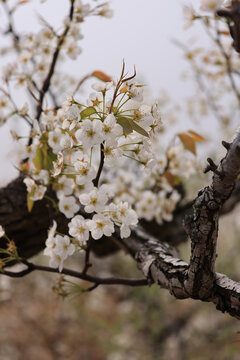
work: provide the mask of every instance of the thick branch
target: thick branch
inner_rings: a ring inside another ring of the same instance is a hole
[[[232,0],[231,9],[220,9],[217,11],[217,15],[221,17],[224,17],[230,20],[229,23],[230,34],[231,34],[233,41],[233,46],[238,53],[240,53],[240,1],[238,0]]]
[[[124,245],[130,249],[140,268],[150,283],[152,280],[153,282],[166,289],[174,296],[179,299],[194,298],[187,290],[185,286],[188,276],[189,265],[176,256],[176,251],[167,244],[163,244],[153,237],[149,238],[149,236],[140,230],[134,233],[134,238],[123,240]],[[211,294],[207,297],[200,299],[206,302],[211,302],[215,304],[217,309],[223,312],[227,312],[234,317],[240,319],[240,284],[230,279],[226,276],[222,274],[216,273],[213,283]]]
[[[215,279],[215,271],[214,269],[216,257],[216,250],[218,231],[219,210],[230,196],[234,188],[236,179],[240,171],[240,134],[238,134],[233,142],[229,147],[226,155],[217,167],[210,158],[207,170],[212,170],[214,173],[211,186],[207,187],[199,192],[198,196],[195,201],[193,207],[193,215],[186,218],[185,223],[186,230],[191,240],[191,256],[187,279],[185,285],[188,292],[194,297],[202,299],[210,297]]]

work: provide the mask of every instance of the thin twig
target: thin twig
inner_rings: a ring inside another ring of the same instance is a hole
[[[240,108],[240,94],[237,88],[233,75],[231,62],[230,57],[226,52],[222,44],[221,39],[221,34],[218,28],[218,23],[216,20],[215,23],[216,37],[213,36],[209,30],[207,25],[204,20],[203,22],[207,34],[210,38],[218,47],[225,61],[226,69],[229,80],[233,91],[238,101]]]
[[[98,170],[96,177],[93,181],[94,186],[97,187],[98,187],[98,185],[100,177],[104,164],[104,146],[105,145],[101,144],[100,149],[100,162]]]
[[[91,77],[92,75],[93,74],[89,74],[85,75],[82,79],[80,79],[74,91],[73,92],[73,96],[77,93],[79,89],[85,81]]]
[[[34,271],[40,271],[54,273],[62,274],[94,283],[95,287],[99,285],[119,285],[136,286],[140,286],[149,285],[148,279],[137,279],[115,278],[116,277],[101,278],[75,271],[67,268],[63,268],[61,272],[57,269],[46,266],[43,266],[28,262],[27,260],[21,261],[28,267],[23,270],[18,272],[14,272],[3,269],[0,274],[8,276],[14,278],[20,278],[25,276],[29,274]]]
[[[42,112],[42,108],[43,102],[45,95],[48,91],[51,83],[52,77],[54,73],[57,61],[58,60],[61,48],[68,33],[70,28],[70,22],[71,22],[73,18],[74,8],[74,4],[75,0],[71,0],[71,5],[69,15],[69,22],[66,26],[62,34],[59,36],[56,48],[53,54],[53,55],[50,67],[47,75],[43,83],[42,87],[40,91],[39,104],[37,107],[36,113],[36,117],[35,118],[39,121]],[[32,145],[32,140],[30,137],[28,145]]]
[[[82,274],[86,274],[88,270],[92,265],[90,262],[90,254],[93,242],[93,240],[91,236],[88,242],[87,247],[85,254],[84,269],[83,267]]]

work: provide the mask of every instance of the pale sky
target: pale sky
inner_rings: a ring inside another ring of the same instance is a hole
[[[69,71],[78,78],[87,73],[96,69],[102,70],[113,76],[118,76],[121,70],[122,61],[123,57],[130,73],[135,65],[138,73],[149,87],[152,93],[156,98],[162,89],[166,89],[172,98],[180,102],[183,97],[191,94],[193,85],[180,79],[181,71],[188,66],[183,58],[181,51],[172,43],[171,39],[177,39],[186,42],[192,35],[196,35],[196,29],[190,32],[183,29],[184,22],[182,12],[182,5],[188,1],[172,0],[111,0],[111,6],[114,11],[114,16],[110,19],[99,18],[95,17],[87,19],[82,25],[82,32],[85,38],[80,42],[83,52],[76,61],[69,61]],[[17,14],[16,23],[17,31],[26,31],[30,29],[37,29],[38,25],[35,13],[40,12],[54,27],[60,24],[63,17],[68,12],[69,2],[65,0],[49,0],[44,4],[40,4],[39,0],[31,1],[31,5],[23,5]],[[12,165],[9,161],[9,151],[11,143],[8,126],[0,127],[0,158],[2,167],[4,171],[3,178],[8,179],[14,177],[15,173]],[[5,14],[0,10],[0,24],[4,21]],[[4,62],[0,61],[0,67]],[[198,4],[197,0],[193,2]]]

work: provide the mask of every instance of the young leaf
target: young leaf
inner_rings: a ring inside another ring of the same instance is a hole
[[[139,133],[140,134],[144,136],[149,137],[148,133],[141,127],[135,122],[130,120],[132,129]]]
[[[133,128],[132,127],[129,119],[125,117],[117,117],[117,122],[122,126],[123,130],[123,132],[125,136],[129,134],[133,131]]]
[[[129,87],[126,85],[127,86],[123,86],[120,90],[120,93],[126,93],[127,92]]]
[[[37,170],[41,170],[43,165],[43,155],[42,150],[39,145],[37,148],[35,157],[33,159],[34,166],[35,166]]]
[[[97,70],[93,72],[92,75],[93,76],[102,81],[107,82],[111,82],[112,80],[112,78],[103,72],[98,70]]]
[[[168,182],[172,187],[175,185],[175,177],[171,172],[167,170],[167,171],[164,172],[164,175]]]
[[[196,146],[195,141],[192,136],[186,133],[179,133],[178,136],[183,144],[185,148],[186,149],[193,153],[195,156],[196,154]]]
[[[48,153],[44,159],[44,168],[51,171],[53,168],[53,162],[57,160],[57,155],[53,153]]]
[[[94,115],[92,114],[96,113],[96,109],[93,107],[91,106],[86,108],[80,112],[81,118],[82,119],[83,119],[90,116],[90,115]]]
[[[121,125],[123,129],[124,135],[126,135],[130,134],[133,130],[144,136],[148,137],[149,136],[147,132],[135,122],[133,120],[129,119],[126,117],[118,117],[117,120],[117,122]]]
[[[31,195],[32,197],[32,193],[28,193],[27,196],[27,206],[28,212],[31,212],[32,208],[33,208],[34,202],[30,197]]]
[[[17,4],[18,5],[16,6],[25,4],[31,1],[29,0],[20,0]]]
[[[188,130],[188,132],[192,137],[195,141],[196,142],[205,142],[206,140],[206,139],[197,133],[191,130]]]

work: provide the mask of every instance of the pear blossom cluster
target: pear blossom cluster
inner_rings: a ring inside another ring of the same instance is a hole
[[[160,224],[164,221],[171,221],[175,208],[182,198],[165,174],[167,168],[172,177],[189,176],[196,172],[195,158],[187,156],[182,143],[172,144],[165,153],[159,151],[159,139],[162,129],[161,113],[158,102],[146,103],[144,96],[144,86],[135,80],[121,82],[119,89],[113,82],[100,82],[92,85],[93,91],[85,102],[80,102],[72,96],[68,96],[58,111],[46,110],[42,115],[40,123],[35,123],[32,131],[35,135],[35,140],[28,150],[29,163],[25,182],[30,200],[35,201],[42,199],[46,195],[49,184],[55,190],[58,210],[69,220],[69,234],[55,234],[56,222],[49,233],[44,254],[50,257],[50,265],[62,269],[64,261],[75,252],[85,249],[90,236],[96,240],[110,236],[119,228],[119,233],[122,238],[131,236],[131,228],[137,225],[139,219],[154,220]]]
[[[89,239],[99,240],[103,237],[109,237],[116,232],[122,238],[130,238],[132,230],[140,220],[155,221],[159,224],[172,220],[174,211],[182,199],[177,187],[183,178],[187,178],[197,171],[196,159],[176,136],[167,147],[162,144],[163,123],[159,100],[149,102],[144,85],[136,80],[136,74],[127,77],[124,62],[120,79],[114,80],[102,72],[97,71],[91,75],[101,81],[92,84],[92,90],[85,100],[71,89],[76,88],[76,81],[56,71],[51,80],[53,92],[47,94],[43,103],[41,112],[37,119],[32,115],[31,107],[26,103],[21,106],[17,106],[7,91],[3,90],[0,99],[0,125],[13,115],[18,115],[31,125],[31,130],[28,145],[12,130],[12,137],[19,142],[19,167],[25,175],[24,182],[26,186],[28,211],[32,211],[35,202],[45,198],[53,204],[53,208],[68,219],[68,232],[64,234],[58,232],[55,219],[48,234],[44,255],[49,256],[49,264],[61,272],[65,261],[74,254],[87,249]],[[25,86],[35,100],[48,73],[56,49],[61,46],[62,59],[68,57],[74,61],[82,51],[79,42],[83,37],[80,24],[89,16],[103,16],[108,18],[112,16],[112,11],[107,2],[93,7],[79,0],[75,0],[72,16],[64,20],[63,29],[68,34],[60,44],[61,32],[56,31],[43,20],[44,26],[40,32],[20,37],[18,41],[18,61],[6,68],[4,79],[8,90],[12,81],[17,86]],[[70,93],[62,99],[62,93],[66,94],[66,87]],[[0,237],[3,231],[0,226]],[[59,105],[55,106],[56,98]]]
[[[69,236],[66,235],[62,236],[58,234],[56,234],[57,223],[54,221],[53,225],[49,231],[47,240],[46,241],[46,247],[43,254],[50,257],[50,263],[49,261],[50,266],[56,268],[58,267],[60,272],[62,271],[64,260],[65,260],[75,252],[75,247],[71,242]]]

